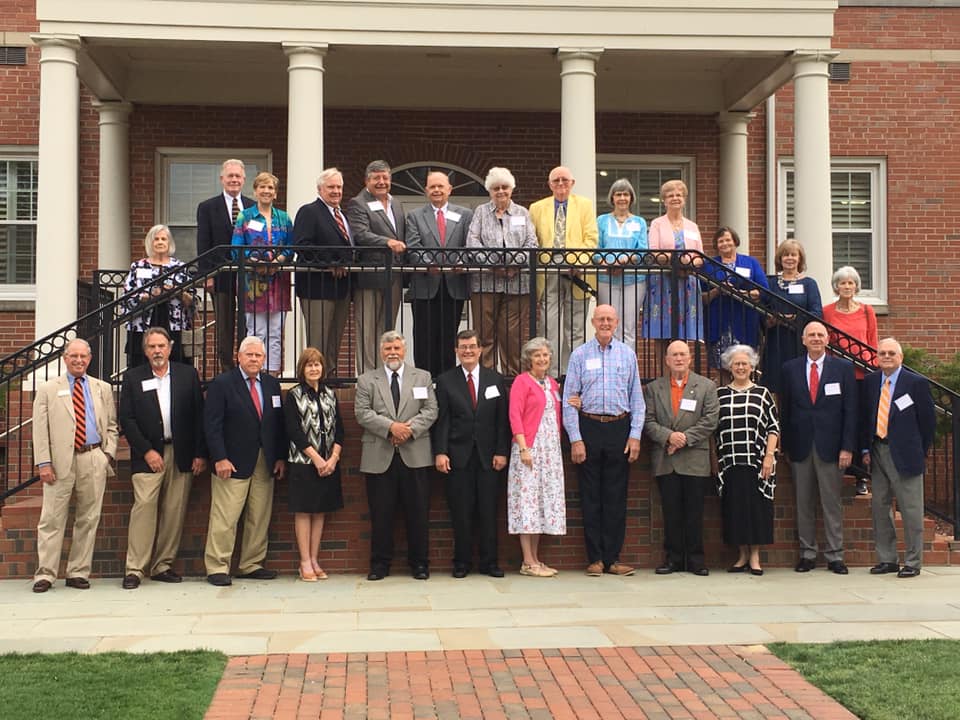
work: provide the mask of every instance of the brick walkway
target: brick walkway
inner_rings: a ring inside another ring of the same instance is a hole
[[[583,718],[703,719],[708,718],[855,720],[855,716],[800,677],[795,671],[761,647],[698,646],[543,650],[509,650],[406,652],[311,655],[268,655],[231,658],[206,716],[207,720],[329,718],[391,720],[438,718],[465,720]]]

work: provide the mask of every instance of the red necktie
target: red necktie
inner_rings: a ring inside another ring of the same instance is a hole
[[[468,373],[467,378],[467,384],[472,404],[474,410],[477,406],[477,395],[472,373]]]
[[[818,366],[816,362],[812,362],[810,371],[809,384],[811,403],[815,405],[819,386],[819,381]]]
[[[436,217],[439,238],[441,247],[445,247],[446,220],[442,210],[438,209]]]
[[[75,431],[74,448],[78,449],[82,447],[86,444],[86,436],[85,399],[83,387],[83,377],[77,377],[74,382],[72,397],[72,402],[75,415]]]
[[[339,206],[334,208],[335,220],[337,224],[339,230],[343,237],[349,241],[349,236]]]
[[[258,417],[262,418],[262,406],[256,386],[256,379],[252,377],[249,380],[251,398],[258,415]]]

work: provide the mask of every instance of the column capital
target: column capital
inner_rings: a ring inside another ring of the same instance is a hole
[[[313,55],[322,58],[326,55],[329,49],[329,45],[325,43],[295,42],[282,42],[281,46],[285,54],[289,57],[296,55]]]
[[[746,135],[748,122],[756,117],[756,113],[741,111],[725,111],[717,114],[717,122],[723,134],[739,134]]]
[[[94,109],[98,111],[99,115],[99,124],[128,124],[128,118],[134,107],[132,103],[124,101],[96,100],[90,102]]]
[[[840,54],[838,50],[821,49],[821,50],[795,50],[790,57],[790,61],[795,65],[804,62],[811,62],[827,64],[831,62]]]
[[[556,53],[558,61],[562,63],[569,60],[588,60],[595,63],[603,53],[605,48],[566,48],[562,47],[557,49]]]
[[[31,33],[30,37],[34,44],[42,48],[53,47],[64,47],[78,50],[82,44],[79,35],[72,35],[45,33]]]

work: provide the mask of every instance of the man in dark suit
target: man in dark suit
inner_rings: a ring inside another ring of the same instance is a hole
[[[503,377],[495,371],[481,366],[478,333],[470,328],[457,334],[456,355],[461,364],[438,376],[436,383],[438,418],[431,432],[436,469],[447,476],[447,497],[454,533],[454,557],[453,578],[466,578],[471,566],[474,530],[476,526],[479,571],[492,577],[504,577],[497,561],[497,509],[503,470],[507,466],[511,440],[508,412],[508,396]]]
[[[391,183],[391,168],[384,160],[377,160],[368,164],[365,173],[365,189],[349,201],[347,212],[353,239],[357,246],[388,248],[398,257],[405,252],[405,225],[402,205],[390,195]],[[355,284],[355,321],[360,333],[360,346],[356,349],[357,371],[358,375],[376,368],[379,363],[378,339],[385,330],[394,329],[400,306],[402,285],[400,274],[395,272],[389,290],[382,271],[360,273]],[[389,291],[391,296],[391,313],[388,318],[385,312],[384,294]],[[382,255],[369,255],[366,260],[380,265],[384,259]]]
[[[216,586],[231,585],[230,562],[236,539],[237,524],[242,512],[246,509],[238,578],[269,580],[276,577],[277,572],[263,567],[268,545],[268,528],[272,510],[274,480],[283,477],[285,470],[286,442],[279,380],[262,371],[266,351],[261,339],[249,335],[241,343],[238,353],[239,367],[222,373],[208,387],[204,414],[209,452],[215,468],[211,478],[211,501],[209,525],[204,558],[209,583]]]
[[[466,233],[472,219],[472,210],[448,202],[452,189],[447,175],[441,171],[428,172],[426,183],[426,193],[429,203],[406,216],[406,242],[411,262],[428,265],[428,274],[414,273],[407,293],[412,300],[414,355],[419,368],[429,371],[434,377],[454,367],[454,349],[464,302],[470,293],[467,277],[452,263],[452,259],[439,252],[443,248],[461,248],[466,246]]]
[[[871,574],[897,573],[901,579],[920,575],[923,547],[924,486],[925,456],[934,441],[936,418],[928,381],[902,367],[903,355],[901,345],[893,337],[879,341],[877,356],[880,370],[867,376],[864,381],[860,430],[863,465],[872,471],[873,496],[872,501],[873,522],[878,564],[871,568]],[[906,550],[904,567],[899,566],[896,535],[891,504],[894,496],[903,521]]]
[[[255,200],[241,195],[245,179],[244,163],[237,159],[228,159],[223,163],[220,178],[222,193],[200,203],[197,208],[197,251],[198,256],[218,246],[230,246],[236,218],[243,209],[253,205]],[[207,290],[213,290],[218,354],[222,371],[234,367],[234,351],[236,347],[236,337],[245,335],[243,312],[236,313],[237,293],[235,272],[220,272],[207,285]],[[226,261],[226,255],[222,258],[207,261],[201,268],[207,271]]]
[[[171,568],[178,552],[190,492],[192,476],[205,471],[207,452],[203,427],[203,404],[199,376],[193,366],[169,362],[173,344],[167,329],[154,326],[144,333],[143,350],[149,364],[129,369],[124,375],[119,405],[120,424],[130,446],[134,504],[130,514],[125,575],[121,585],[125,589],[136,589],[146,574],[156,581],[178,583],[183,579]]]
[[[318,348],[323,353],[329,367],[328,374],[336,374],[337,359],[350,304],[350,277],[344,266],[349,260],[345,250],[325,252],[315,250],[304,256],[301,252],[300,259],[309,264],[328,264],[342,266],[324,270],[316,269],[299,271],[295,275],[295,288],[305,319],[308,345]],[[337,168],[327,168],[317,178],[318,199],[298,209],[294,225],[294,244],[300,246],[347,248],[352,246],[349,224],[341,207],[343,192],[343,176]]]
[[[354,406],[357,422],[363,429],[360,469],[365,475],[371,527],[371,565],[367,580],[380,580],[389,574],[393,551],[393,526],[398,501],[402,504],[406,518],[408,561],[413,579],[424,580],[429,579],[428,558],[428,521],[430,497],[430,475],[428,469],[433,463],[429,431],[437,416],[437,403],[430,374],[404,362],[406,349],[404,337],[394,330],[382,334],[379,344],[382,365],[361,375],[357,380]]]
[[[843,560],[843,536],[841,494],[842,474],[851,463],[857,440],[857,389],[852,363],[826,354],[828,335],[823,323],[812,321],[803,329],[802,341],[808,353],[783,364],[782,374],[781,405],[782,446],[790,460],[797,496],[797,523],[801,557],[794,569],[798,572],[808,572],[815,567],[818,548],[816,538],[816,498],[819,493],[827,548],[823,551],[830,571],[847,575],[848,569]]]

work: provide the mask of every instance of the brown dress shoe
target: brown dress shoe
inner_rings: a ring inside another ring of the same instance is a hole
[[[598,577],[602,575],[604,570],[603,563],[602,561],[596,561],[589,564],[586,569],[586,575],[591,576]]]
[[[35,593],[43,593],[48,591],[52,587],[52,583],[48,580],[44,579],[40,579],[35,582],[31,590]]]
[[[635,568],[618,561],[610,565],[606,572],[614,575],[623,576],[632,576],[635,572]]]
[[[72,578],[66,578],[65,582],[65,586],[77,589],[85,590],[90,588],[90,583],[87,578],[79,577]]]
[[[122,581],[122,588],[128,590],[132,589],[136,589],[140,586],[141,582],[140,578],[135,574],[126,574]]]

